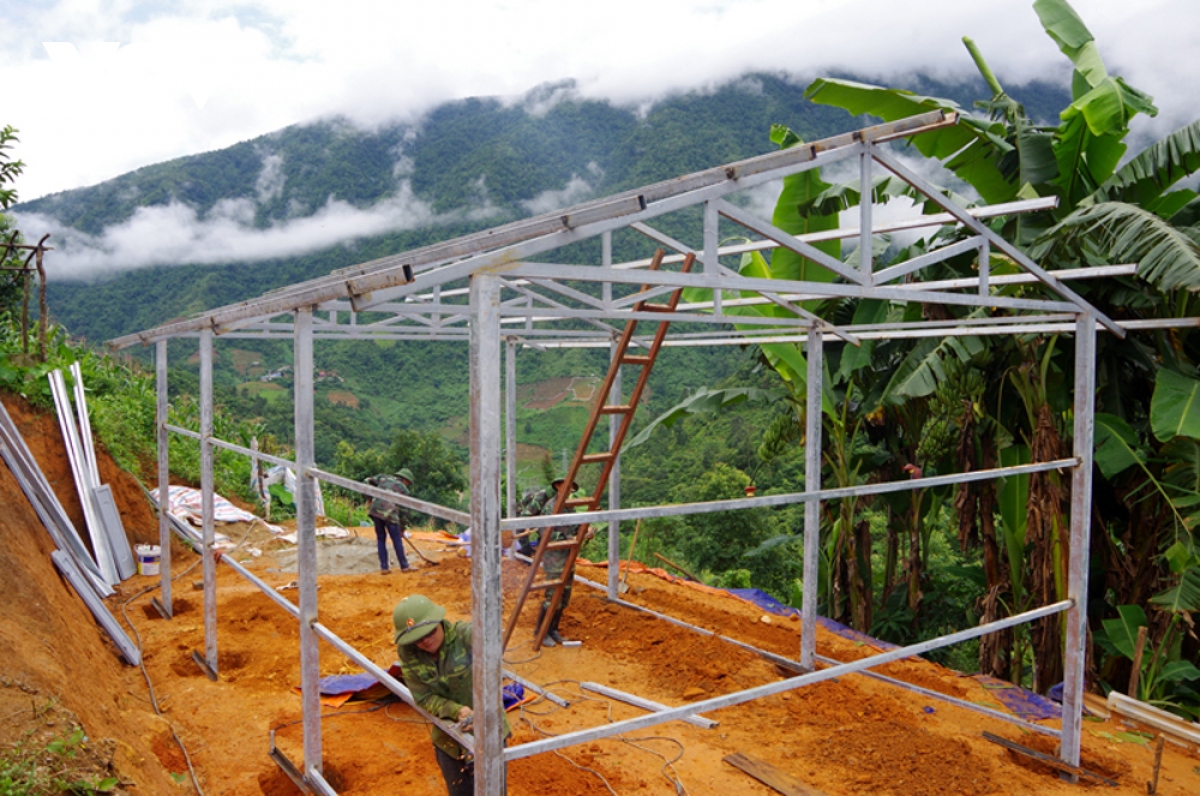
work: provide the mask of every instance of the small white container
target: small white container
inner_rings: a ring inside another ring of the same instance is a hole
[[[138,574],[148,576],[158,576],[160,569],[161,548],[157,545],[136,545],[135,552],[136,550],[137,568]]]

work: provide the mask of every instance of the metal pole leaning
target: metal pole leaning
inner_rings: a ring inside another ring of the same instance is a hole
[[[303,723],[304,770],[320,773],[322,769],[322,747],[319,690],[319,657],[318,638],[313,627],[318,618],[317,591],[317,558],[315,527],[316,503],[316,482],[310,470],[314,465],[314,428],[313,313],[311,308],[300,308],[294,312],[294,366],[296,480],[297,554],[300,617],[299,626]]]
[[[504,741],[502,731],[502,643],[501,539],[499,487],[500,475],[500,279],[491,273],[479,273],[470,278],[471,317],[469,362],[470,376],[470,468],[472,548],[471,580],[473,637],[473,695],[475,710],[475,794],[482,796],[500,796],[505,790]]]

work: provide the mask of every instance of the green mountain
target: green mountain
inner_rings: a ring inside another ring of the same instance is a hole
[[[224,149],[146,167],[96,186],[51,195],[13,208],[19,217],[37,212],[98,242],[112,227],[136,220],[138,213],[171,209],[193,225],[214,225],[233,217],[244,244],[222,259],[211,252],[226,240],[212,237],[164,262],[119,270],[120,262],[89,279],[50,278],[50,312],[74,335],[96,343],[359,263],[594,197],[599,197],[773,150],[768,134],[773,123],[782,123],[811,140],[871,123],[803,100],[804,83],[778,75],[752,74],[712,89],[676,95],[639,110],[577,97],[570,83],[541,86],[515,102],[478,97],[439,106],[418,121],[362,129],[341,118],[298,125]],[[392,345],[330,342],[316,346],[317,366],[336,375],[320,383],[318,459],[330,463],[340,440],[362,448],[386,440],[393,428],[438,429],[451,440],[461,440],[466,412],[466,351],[447,343]],[[290,435],[289,378],[267,378],[290,362],[290,345],[259,341],[221,341],[215,379],[227,406],[259,418],[284,442]],[[256,232],[271,233],[339,207],[344,217],[398,207],[394,231],[370,233],[300,253],[249,257]],[[714,384],[746,363],[738,348],[664,354],[651,380],[649,409],[660,412],[699,386]],[[565,399],[561,405],[536,401],[523,417],[524,437],[556,456],[578,438],[584,404]],[[521,356],[518,381],[523,385],[602,374],[606,364],[598,351],[547,357],[528,351]],[[919,78],[912,90],[957,99],[962,105],[986,93],[980,82],[949,85]],[[1019,91],[1036,119],[1039,109],[1063,106],[1061,91],[1034,84]],[[172,364],[183,366],[196,348],[184,340],[171,345]],[[583,245],[561,256],[597,259],[597,252]],[[187,367],[173,378],[173,388],[188,390]]]

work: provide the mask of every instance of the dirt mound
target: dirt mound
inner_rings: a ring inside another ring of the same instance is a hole
[[[5,468],[0,465],[0,589],[7,609],[1,613],[0,741],[10,742],[28,733],[80,724],[88,735],[86,762],[95,773],[116,772],[130,794],[190,792],[171,778],[187,769],[171,731],[183,738],[207,796],[291,796],[298,791],[267,755],[271,739],[295,764],[303,760],[296,620],[228,566],[218,566],[217,635],[220,680],[211,683],[192,660],[192,652],[205,650],[204,613],[196,556],[181,548],[173,557],[175,617],[168,621],[148,606],[154,579],[132,577],[109,602],[117,615],[126,603],[163,716],[155,716],[141,672],[122,664],[78,597],[59,578],[48,558],[52,544]],[[1093,786],[1064,784],[1051,770],[982,739],[985,730],[1050,753],[1055,741],[975,712],[857,674],[705,714],[720,724],[713,730],[675,722],[510,763],[509,794],[641,795],[687,792],[693,796],[775,793],[723,760],[735,751],[761,758],[824,794],[970,794],[974,796],[1076,794]],[[561,629],[582,647],[531,648],[531,608],[506,653],[506,667],[568,699],[569,708],[538,700],[512,714],[512,745],[644,714],[642,710],[601,696],[584,684],[597,683],[673,706],[779,680],[788,675],[757,655],[713,636],[718,633],[793,659],[798,655],[799,621],[762,621],[762,610],[740,599],[691,589],[639,571],[629,576],[629,600],[699,627],[699,633],[608,602],[601,593],[579,584]],[[452,619],[470,616],[470,562],[460,550],[428,541],[417,542],[432,563],[413,556],[414,572],[382,576],[373,568],[373,540],[322,540],[320,559],[331,563],[319,580],[320,622],[382,666],[393,663],[391,609],[406,594],[421,592],[445,605]],[[321,722],[324,772],[341,794],[444,794],[425,722],[404,704],[348,703],[325,711]],[[1086,722],[1083,767],[1119,780],[1103,792],[1124,796],[1144,793],[1154,759],[1150,745],[1121,742],[1112,723]],[[884,674],[971,702],[996,703],[980,683],[919,659],[883,666]],[[231,553],[280,595],[297,600],[281,546],[249,537],[262,554]],[[27,413],[30,440],[64,501],[76,511],[70,479],[52,438],[58,430]],[[1167,745],[1158,793],[1174,796],[1200,793],[1200,759]],[[133,538],[153,540],[156,524],[140,493],[123,488],[116,494]],[[873,653],[872,646],[820,632],[818,653],[845,661]],[[344,656],[323,644],[319,664],[321,675],[358,672]],[[524,573],[519,564],[504,562],[505,611],[511,608]],[[604,569],[583,567],[580,576],[603,581]]]

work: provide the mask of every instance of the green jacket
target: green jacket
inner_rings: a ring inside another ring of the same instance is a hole
[[[406,527],[410,520],[410,514],[406,508],[380,498],[374,498],[370,504],[368,510],[369,516],[393,523],[397,523],[402,530]],[[391,491],[402,495],[409,496],[411,492],[401,479],[393,475],[387,474],[382,474],[364,479],[367,484]]]
[[[473,708],[472,649],[472,625],[468,622],[453,622],[445,620],[441,623],[446,637],[437,654],[430,654],[413,645],[398,645],[397,650],[405,682],[418,705],[436,717],[455,723],[462,705]],[[465,750],[440,728],[433,726],[432,738],[434,745],[458,760],[464,756]],[[507,717],[503,715],[504,737],[512,733]]]

